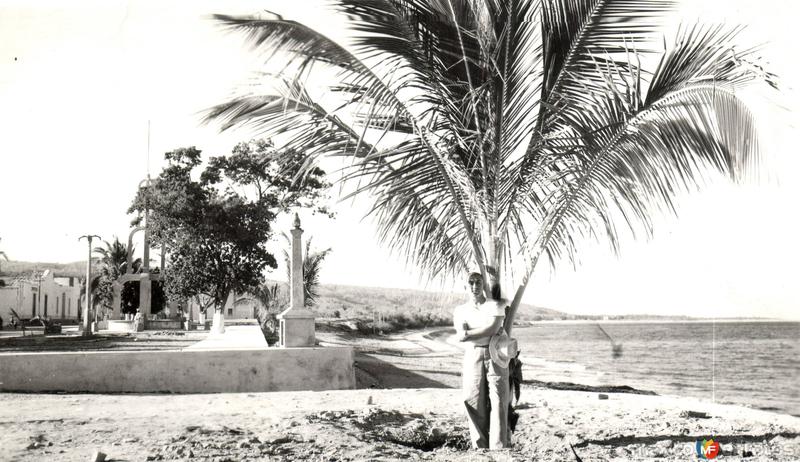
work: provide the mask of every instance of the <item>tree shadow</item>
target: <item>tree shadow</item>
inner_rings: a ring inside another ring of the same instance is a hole
[[[401,368],[368,354],[359,353],[356,357],[356,388],[386,388],[390,389],[401,388],[454,388],[445,382],[432,379],[430,371],[423,369],[418,370]],[[426,374],[419,373],[426,372]]]

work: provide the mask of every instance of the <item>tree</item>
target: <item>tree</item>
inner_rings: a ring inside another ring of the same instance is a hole
[[[0,256],[1,258],[7,260],[5,261],[9,261],[9,260],[5,252],[4,251],[0,251]],[[2,274],[1,267],[0,268],[0,274]],[[5,283],[6,282],[2,281],[2,284],[5,285]],[[1,238],[0,240],[2,240]]]
[[[262,331],[269,345],[276,343],[279,338],[279,324],[277,316],[287,304],[285,297],[282,298],[278,283],[270,284],[267,280],[249,291],[250,293],[249,298],[259,302],[257,309],[257,317]]]
[[[258,51],[281,58],[268,61],[277,65],[269,93],[245,93],[209,110],[207,121],[220,121],[223,129],[248,124],[269,136],[281,134],[284,148],[304,154],[304,166],[310,168],[322,156],[348,156],[352,159],[343,180],[356,183],[353,193],[369,195],[382,241],[405,255],[429,277],[452,276],[476,267],[488,280],[515,289],[506,328],[510,330],[517,307],[533,273],[543,256],[552,263],[577,260],[582,243],[593,239],[605,242],[616,252],[623,232],[650,237],[654,212],[673,211],[677,191],[695,188],[712,169],[739,179],[758,159],[758,145],[753,118],[735,92],[751,82],[764,80],[774,86],[774,77],[758,65],[752,50],[738,50],[731,44],[737,33],[719,26],[683,28],[670,48],[659,35],[662,19],[671,11],[672,1],[590,0],[535,0],[425,2],[418,0],[334,0],[333,7],[350,29],[342,44],[298,22],[265,13],[256,17],[215,16],[224,27],[243,33]],[[326,93],[314,92],[320,82],[327,84]]]
[[[98,246],[93,249],[93,253],[98,256],[99,277],[92,287],[93,305],[102,304],[106,310],[113,309],[113,282],[119,279],[127,270],[128,248],[115,236],[113,242],[103,241],[104,246]],[[127,283],[121,293],[123,313],[133,313],[138,305],[138,284]],[[141,258],[137,258],[132,261],[132,273],[140,272],[142,262]]]
[[[328,184],[324,181],[325,172],[318,169],[305,173],[304,178],[292,182],[301,165],[278,160],[292,158],[293,154],[273,151],[269,142],[253,141],[239,144],[230,157],[212,157],[198,179],[192,179],[192,173],[201,163],[201,152],[194,147],[178,149],[164,154],[168,164],[151,186],[140,189],[129,211],[141,214],[133,223],[139,224],[145,211],[149,210],[148,224],[152,242],[170,249],[168,265],[165,270],[166,287],[168,298],[181,300],[200,295],[207,296],[221,317],[224,303],[232,291],[243,292],[259,283],[266,268],[276,268],[276,259],[265,247],[272,234],[272,223],[277,215],[291,207],[312,206],[319,202]],[[313,210],[328,213],[323,204]]]

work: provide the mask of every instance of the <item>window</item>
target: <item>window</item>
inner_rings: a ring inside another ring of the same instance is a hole
[[[44,313],[44,316],[47,317],[48,311],[48,295],[45,295],[44,301],[44,305],[43,309]]]
[[[233,314],[233,309],[231,308],[230,307],[227,311],[227,315],[230,316],[234,315]]]
[[[33,296],[32,299],[32,317],[35,317],[36,315],[36,296]]]

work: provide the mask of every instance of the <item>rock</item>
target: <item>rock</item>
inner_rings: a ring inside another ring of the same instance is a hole
[[[630,455],[630,451],[623,447],[618,447],[613,450],[615,456],[623,459],[627,459]]]
[[[269,442],[270,444],[274,445],[278,445],[288,443],[293,441],[293,438],[290,436],[283,436],[275,439]]]
[[[106,454],[100,451],[95,451],[92,456],[90,460],[92,462],[104,462],[106,459]]]
[[[599,394],[598,395],[598,399],[601,400],[608,400],[609,398],[610,397],[606,394],[601,393]]]
[[[662,449],[669,449],[673,447],[674,443],[672,440],[669,439],[665,440],[657,441],[656,446]]]
[[[140,441],[138,438],[127,438],[122,440],[123,443],[136,443]]]
[[[688,410],[690,411],[682,411],[679,416],[682,418],[700,418],[705,419],[712,418],[707,413],[703,412],[694,411]]]
[[[372,405],[373,403],[373,397],[370,395],[367,400],[367,405]]]
[[[753,457],[754,453],[748,450],[743,450],[741,455],[744,459],[745,458]]]
[[[245,440],[241,440],[243,441],[239,441],[237,445],[237,448],[241,449],[250,448],[251,446],[249,442]]]

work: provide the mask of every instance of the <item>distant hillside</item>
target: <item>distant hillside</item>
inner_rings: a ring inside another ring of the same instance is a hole
[[[449,319],[455,306],[466,301],[466,294],[459,294],[408,289],[395,289],[341,285],[322,285],[319,290],[320,294],[315,310],[322,317],[333,317],[363,319],[371,319],[378,313],[385,316],[403,313],[410,315],[423,314],[430,314]],[[524,321],[570,318],[571,315],[551,309],[524,304],[519,309],[517,320]]]
[[[398,289],[341,285],[320,285],[320,296],[314,309],[321,318],[372,320],[378,315],[382,317],[393,317],[401,314],[417,318],[424,317],[442,320],[450,319],[453,308],[466,300],[466,294],[435,292],[410,289]],[[517,320],[524,323],[543,320],[596,320],[609,319],[644,320],[691,319],[686,317],[647,315],[604,316],[600,315],[577,315],[523,303],[518,310]],[[80,277],[85,275],[86,262],[57,263],[10,261],[2,261],[0,265],[0,276],[12,277],[31,273],[35,269],[50,269],[60,276]],[[287,298],[285,283],[280,283],[283,295]]]
[[[11,277],[29,274],[35,270],[44,270],[48,269],[53,271],[56,275],[64,277],[78,277],[85,276],[86,268],[86,262],[58,263],[38,262],[33,262],[13,261],[4,261],[0,262],[0,276]]]

